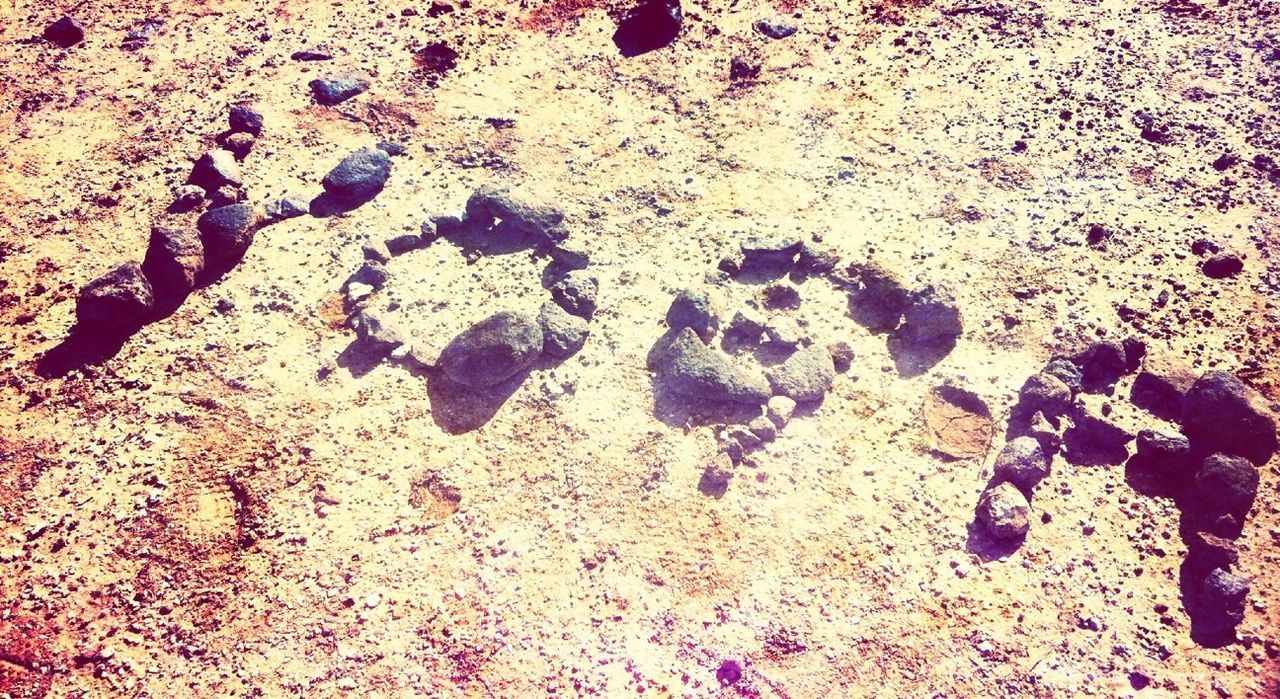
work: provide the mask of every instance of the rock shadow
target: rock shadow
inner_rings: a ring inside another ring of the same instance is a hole
[[[1027,539],[1025,534],[1015,538],[997,538],[990,533],[976,519],[967,524],[966,551],[979,557],[982,562],[989,562],[1005,559],[1020,549]]]
[[[481,389],[460,384],[448,378],[440,371],[425,372],[432,417],[438,426],[447,433],[455,435],[473,431],[488,423],[533,372],[553,368],[564,361],[549,358],[543,355],[531,365],[510,378],[492,387]]]
[[[336,195],[329,192],[325,192],[313,199],[309,205],[309,214],[318,218],[326,218],[348,213],[371,201],[381,193],[381,189],[375,192],[357,197],[343,196]]]
[[[898,373],[903,378],[914,378],[926,373],[949,355],[956,345],[956,337],[936,338],[930,341],[915,341],[901,333],[895,333],[889,337],[887,344],[888,350]]]

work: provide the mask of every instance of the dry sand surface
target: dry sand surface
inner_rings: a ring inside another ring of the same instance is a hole
[[[657,49],[625,57],[611,38],[630,4],[597,0],[419,2],[375,0],[105,0],[76,3],[3,0],[0,7],[0,697],[654,696],[707,697],[1280,697],[1280,459],[1263,464],[1231,572],[1249,583],[1240,625],[1215,643],[1192,634],[1178,499],[1143,494],[1126,465],[1140,429],[1179,430],[1129,399],[1140,373],[1226,371],[1247,383],[1262,414],[1280,402],[1280,127],[1280,6],[1267,0],[685,1],[679,37]],[[263,225],[241,260],[126,337],[73,334],[79,289],[123,262],[143,260],[153,225],[192,232],[206,204],[175,214],[173,193],[228,128],[228,109],[244,103],[265,123],[240,167],[249,204],[320,195],[325,174],[355,149],[399,143],[385,187],[368,201]],[[565,360],[540,359],[494,390],[454,391],[431,362],[448,340],[499,310],[536,315],[559,277],[545,249],[479,250],[444,237],[386,261],[387,283],[354,304],[347,279],[364,262],[364,245],[426,231],[428,241],[487,183],[562,212],[568,243],[586,252],[600,289],[585,346]],[[802,402],[773,441],[739,450],[748,416],[695,409],[646,365],[665,348],[667,306],[682,287],[707,292],[721,319],[711,350],[756,372],[787,357],[777,341],[742,349],[721,342],[736,308],[782,317],[818,352],[844,341],[853,357],[820,400]],[[1013,425],[1021,386],[1051,360],[1124,338],[1142,342],[1147,356],[1107,390],[1079,393],[1061,426],[1081,425],[1032,494],[1026,539],[992,543],[974,513]],[[867,262],[894,273],[905,290],[949,289],[964,330],[918,367],[855,319],[848,298]],[[748,236],[795,239],[840,258],[833,272],[772,278],[720,271]],[[389,358],[360,342],[347,317],[363,307],[394,327],[406,343]],[[317,104],[308,81],[345,70],[367,73],[370,89],[336,105]],[[66,13],[84,26],[84,40],[63,49],[40,35]],[[1220,279],[1201,268],[1219,250],[1244,264]],[[773,40],[754,26],[769,17],[797,31]],[[124,42],[148,18],[162,21],[150,37]],[[303,49],[330,54],[326,62],[290,58]]]

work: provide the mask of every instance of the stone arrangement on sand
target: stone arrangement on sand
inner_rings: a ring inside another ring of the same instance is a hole
[[[1255,499],[1259,481],[1258,468],[1268,462],[1277,449],[1276,423],[1253,393],[1235,375],[1214,369],[1195,378],[1188,372],[1144,363],[1145,347],[1137,341],[1100,341],[1074,357],[1054,359],[1024,383],[1010,417],[1009,440],[995,457],[994,474],[979,499],[974,523],[990,537],[1016,547],[1030,530],[1029,501],[1037,484],[1049,474],[1054,455],[1086,445],[1120,453],[1131,485],[1145,494],[1172,498],[1182,514],[1180,530],[1188,551],[1181,573],[1183,597],[1198,642],[1215,645],[1230,640],[1243,617],[1248,582],[1232,570],[1238,558],[1233,540],[1239,537]],[[1077,398],[1080,393],[1111,393],[1120,377],[1135,373],[1130,400],[1153,415],[1180,425],[1180,433],[1144,429],[1133,435],[1089,412]],[[1134,453],[1128,457],[1128,443],[1134,442]]]

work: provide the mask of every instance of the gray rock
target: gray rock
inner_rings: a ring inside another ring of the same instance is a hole
[[[320,104],[328,106],[339,104],[368,90],[372,86],[368,76],[362,73],[350,72],[332,74],[310,81],[309,86],[316,101]]]
[[[726,330],[726,334],[731,335],[737,340],[742,341],[757,342],[765,330],[767,320],[761,312],[749,306],[745,306],[738,309],[734,314]]]
[[[773,17],[769,18],[763,18],[755,22],[753,26],[758,33],[771,39],[778,40],[789,37],[796,33],[797,29],[795,24],[781,17]]]
[[[1083,387],[1083,375],[1080,369],[1072,361],[1065,359],[1055,359],[1047,364],[1041,372],[1058,379],[1074,393],[1081,391]]]
[[[469,328],[452,340],[441,353],[437,364],[449,379],[462,385],[481,389],[491,387],[509,379],[530,366],[543,350],[544,340],[538,321],[527,314],[512,312],[500,312]]]
[[[387,249],[394,257],[422,247],[423,241],[420,235],[409,233],[393,236],[385,241],[385,245]]]
[[[687,327],[693,330],[705,342],[710,342],[715,333],[718,323],[712,303],[706,292],[698,289],[684,288],[677,292],[666,313],[666,321],[670,329],[677,330]]]
[[[379,316],[366,310],[360,312],[355,318],[353,322],[359,341],[371,350],[382,353],[388,353],[404,344],[404,339],[400,332],[386,322]]]
[[[207,263],[221,263],[239,259],[253,242],[256,227],[261,220],[261,215],[254,206],[246,203],[239,203],[207,210],[197,221],[197,227],[201,234]]]
[[[247,192],[243,187],[235,187],[228,185],[224,185],[209,195],[210,206],[216,208],[246,201],[248,197]]]
[[[1224,515],[1232,517],[1237,524],[1242,524],[1255,499],[1259,482],[1258,471],[1246,458],[1219,453],[1205,458],[1195,476],[1191,512],[1202,520],[1209,521]]]
[[[727,457],[730,463],[724,463],[725,456],[721,455],[719,459],[706,465],[700,479],[698,487],[700,492],[707,496],[718,499],[724,495],[732,478],[732,456]]]
[[[1270,460],[1277,447],[1276,425],[1257,396],[1247,389],[1238,378],[1224,371],[1210,371],[1203,374],[1192,386],[1184,398],[1182,416],[1183,431],[1202,452],[1216,451],[1242,456],[1260,466]]]
[[[171,210],[177,212],[183,212],[192,210],[201,204],[206,196],[206,189],[192,184],[185,184],[174,189],[173,194],[173,201],[170,207]]]
[[[800,251],[802,243],[798,238],[787,236],[770,237],[764,236],[750,236],[740,241],[740,248],[742,255],[742,263],[741,267],[743,272],[756,272],[768,274],[779,274],[787,272],[794,266],[796,257]]]
[[[295,195],[288,195],[270,203],[266,206],[265,215],[268,221],[273,223],[309,214],[309,203],[305,198]]]
[[[1009,482],[1025,492],[1029,492],[1038,483],[1049,474],[1049,460],[1038,440],[1030,436],[1020,436],[1008,442],[998,455],[994,465],[995,477],[1001,482]]]
[[[852,348],[847,342],[841,341],[829,344],[827,348],[832,358],[835,370],[839,373],[845,373],[850,369],[855,356]]]
[[[551,248],[550,257],[556,264],[565,269],[574,270],[586,269],[590,263],[590,252],[587,247],[570,241],[564,241]]]
[[[327,193],[340,198],[361,198],[373,196],[382,190],[390,176],[391,168],[391,159],[385,152],[375,148],[364,148],[350,154],[325,176],[322,183]]]
[[[977,511],[977,521],[993,536],[998,539],[1013,539],[1024,536],[1029,528],[1029,504],[1023,493],[1010,483],[1001,483],[986,490],[980,499]]]
[[[547,302],[541,307],[538,320],[543,336],[543,352],[552,358],[561,359],[571,356],[579,351],[585,344],[589,332],[587,320],[570,314],[553,302]]]
[[[797,322],[793,317],[785,315],[779,315],[770,318],[765,327],[765,335],[771,343],[786,348],[796,348],[804,339],[804,333]]]
[[[796,268],[806,275],[824,275],[831,274],[839,264],[840,260],[839,256],[830,250],[806,242],[802,247],[797,260]]]
[[[204,268],[205,260],[204,247],[198,232],[186,229],[171,229],[155,226],[151,232],[148,251],[141,267],[157,297],[180,296],[192,290]]]
[[[797,350],[781,364],[770,368],[767,373],[769,383],[774,394],[786,396],[800,403],[820,400],[831,389],[835,373],[831,357],[824,348],[815,345]]]
[[[552,244],[562,243],[569,235],[563,223],[563,214],[557,209],[521,200],[512,195],[508,189],[484,184],[472,194],[466,205],[466,218],[468,223],[481,226],[491,226],[498,220],[517,233],[538,238]]]
[[[1074,359],[1075,364],[1080,367],[1083,389],[1087,392],[1099,392],[1109,390],[1127,371],[1127,359],[1123,343],[1115,340],[1098,341]]]
[[[953,342],[962,334],[962,325],[960,313],[953,295],[947,290],[941,287],[930,285],[912,293],[908,300],[908,304],[903,313],[903,322],[896,335],[912,347],[933,346]]]
[[[763,293],[764,299],[763,304],[766,309],[775,310],[795,310],[801,305],[801,297],[798,289],[790,283],[775,283],[765,288]]]
[[[595,312],[599,286],[597,278],[583,271],[573,271],[551,287],[552,299],[565,310],[571,314],[590,320]]]
[[[1194,606],[1198,616],[1218,628],[1232,629],[1243,621],[1245,604],[1250,588],[1246,579],[1221,568],[1215,568],[1197,583],[1196,597],[1199,604]]]
[[[205,153],[196,162],[189,177],[188,182],[202,188],[208,192],[212,192],[223,186],[239,187],[243,184],[239,166],[234,155],[230,150],[216,149]]]
[[[1072,406],[1072,392],[1059,378],[1043,373],[1038,373],[1029,377],[1020,389],[1018,409],[1029,414],[1038,412],[1052,418],[1065,414]]]
[[[678,332],[658,367],[659,380],[676,394],[700,400],[758,405],[765,403],[771,395],[767,381],[757,373],[735,365],[729,357],[706,346],[692,329],[686,327]]]
[[[246,133],[257,137],[261,133],[264,123],[262,115],[251,107],[243,105],[232,106],[229,115],[229,124],[231,132]]]
[[[146,319],[154,311],[155,305],[153,290],[140,265],[131,261],[118,266],[91,282],[81,289],[77,298],[76,313],[78,323],[85,327],[105,329],[125,329]]]
[[[763,444],[763,440],[747,427],[739,425],[734,425],[726,429],[722,439],[736,444],[740,453],[753,451],[758,448]]]
[[[347,279],[346,286],[356,283],[366,284],[376,290],[382,288],[388,280],[390,276],[386,269],[381,263],[371,260],[367,260]]]
[[[1172,482],[1183,482],[1193,475],[1196,465],[1192,457],[1190,440],[1180,434],[1167,434],[1155,430],[1145,429],[1136,434],[1136,451],[1133,458],[1135,465],[1143,466]]]
[[[909,303],[909,293],[895,275],[876,265],[868,264],[851,266],[849,276],[858,283],[849,295],[849,312],[852,319],[872,333],[888,332],[897,328]]]

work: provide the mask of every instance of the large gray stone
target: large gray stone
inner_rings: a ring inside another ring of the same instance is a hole
[[[795,351],[782,363],[770,368],[767,374],[774,395],[786,396],[800,403],[818,401],[831,389],[835,374],[833,361],[826,349],[817,345],[812,345]]]
[[[376,195],[385,185],[391,173],[391,160],[387,153],[377,148],[364,148],[350,154],[325,176],[322,183],[325,190],[331,195],[342,198],[362,198]]]
[[[729,357],[706,346],[692,329],[686,327],[679,331],[672,342],[665,350],[658,365],[659,380],[674,393],[693,399],[715,402],[726,402],[756,405],[764,404],[771,395],[767,381],[757,373],[735,365]]]
[[[171,229],[157,226],[152,229],[148,250],[142,268],[156,295],[160,297],[182,295],[192,290],[205,266],[204,246],[197,232],[189,229]]]
[[[526,314],[514,312],[500,312],[470,327],[451,341],[442,352],[437,364],[447,377],[456,383],[475,388],[489,388],[509,379],[530,366],[542,351],[544,342],[543,333],[536,319]]]
[[[323,105],[336,105],[368,90],[371,84],[368,76],[362,73],[346,72],[324,76],[310,81],[309,86],[317,102]]]
[[[547,301],[541,308],[538,321],[543,335],[543,351],[550,357],[557,359],[567,358],[580,350],[585,343],[589,332],[587,320],[569,313],[553,302]]]
[[[1240,380],[1233,375],[1222,371],[1210,371],[1203,374],[1192,386],[1184,398],[1182,414],[1183,432],[1192,440],[1192,446],[1202,453],[1221,452],[1242,456],[1259,466],[1269,461],[1277,447],[1276,425],[1273,419],[1261,405],[1258,397],[1248,390]]]
[[[1025,535],[1029,528],[1029,504],[1023,493],[1010,483],[1005,482],[997,485],[986,490],[980,500],[977,510],[977,521],[993,536],[998,539],[1014,539]]]
[[[197,220],[197,229],[200,231],[207,263],[222,263],[235,260],[242,256],[252,242],[256,228],[263,218],[255,206],[247,203],[238,203],[208,210]]]

